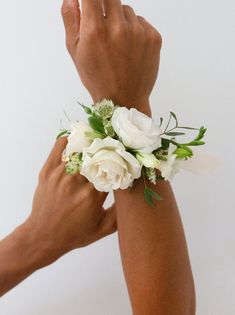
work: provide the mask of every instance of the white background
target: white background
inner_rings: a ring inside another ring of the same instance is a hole
[[[213,176],[199,177],[184,172],[174,182],[175,191],[185,226],[196,283],[197,293],[197,315],[235,315],[234,293],[235,289],[235,258],[234,247],[235,191],[234,187],[235,173],[234,159],[235,149],[234,125],[235,115],[235,61],[235,9],[234,0],[198,0],[160,1],[146,0],[144,1],[126,1],[136,8],[137,13],[146,17],[160,30],[164,38],[161,67],[158,83],[151,100],[155,116],[165,115],[173,109],[184,123],[197,126],[203,123],[208,127],[207,150],[221,159],[224,165]],[[81,84],[64,46],[64,34],[60,16],[60,1],[33,0],[11,1],[0,0],[0,131],[1,135],[0,156],[0,238],[4,237],[26,218],[31,209],[31,200],[37,180],[37,174],[53,143],[64,108],[73,119],[81,116],[75,101],[91,102],[88,95]],[[50,267],[36,273],[0,300],[0,315],[127,315],[131,314],[121,266],[116,235],[88,248],[71,253]]]

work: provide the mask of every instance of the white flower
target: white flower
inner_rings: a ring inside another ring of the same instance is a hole
[[[94,184],[95,188],[99,191],[108,192],[112,190],[122,189],[126,189],[132,185],[133,181],[141,176],[141,166],[137,159],[132,155],[126,151],[124,146],[120,142],[109,137],[102,139],[96,138],[93,142],[88,148],[84,150],[83,155],[83,160],[81,169],[80,173],[87,178],[90,182]]]
[[[160,161],[160,162],[157,168],[161,171],[161,175],[166,181],[168,180],[172,180],[176,174],[180,171],[180,163],[177,159],[177,155],[172,153],[176,150],[177,147],[172,144],[170,144],[167,159],[167,161]]]
[[[112,119],[112,124],[115,131],[118,136],[125,146],[132,149],[147,153],[152,153],[153,151],[161,146],[161,130],[154,122],[151,118],[135,109],[134,108],[128,109],[124,107],[118,107],[114,112]]]
[[[92,139],[87,136],[86,133],[89,132],[93,132],[93,130],[90,126],[85,123],[81,122],[76,122],[71,125],[71,133],[68,138],[68,143],[65,152],[65,157],[69,157],[74,153],[82,153],[84,148],[88,147],[92,142]]]
[[[148,168],[157,168],[157,167],[159,163],[159,162],[156,158],[153,153],[144,153],[138,152],[136,156],[137,160],[144,166]]]

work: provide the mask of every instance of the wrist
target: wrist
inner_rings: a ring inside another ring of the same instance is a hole
[[[152,115],[151,110],[150,103],[148,98],[138,98],[134,99],[121,97],[122,96],[115,97],[111,97],[105,96],[107,97],[102,97],[104,98],[111,99],[114,103],[115,105],[124,106],[128,108],[135,108],[140,111],[151,117]],[[92,97],[94,103],[98,101],[103,98],[96,97]]]
[[[50,264],[59,258],[59,257],[51,254],[47,246],[44,246],[39,235],[37,233],[28,220],[18,227],[11,235],[11,240],[16,252],[20,259],[22,266],[25,270],[30,270],[33,272],[46,266]]]

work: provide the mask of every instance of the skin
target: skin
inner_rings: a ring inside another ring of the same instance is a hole
[[[62,11],[65,26],[67,47],[83,83],[89,92],[94,101],[104,98],[110,98],[118,104],[136,108],[150,115],[149,97],[157,77],[162,43],[160,34],[144,19],[135,15],[134,11],[131,7],[122,5],[120,0],[104,0],[104,7],[106,18],[103,17],[102,0],[82,0],[82,13],[77,0],[64,0]],[[168,182],[162,182],[151,188],[159,193],[165,199],[154,209],[147,205],[143,196],[144,184],[143,180],[139,180],[133,188],[128,190],[115,192],[115,199],[120,250],[124,271],[134,315],[195,315],[195,296],[193,279],[183,227],[178,209],[171,186]]]
[[[107,17],[103,18],[102,4],[102,0],[87,0],[82,2],[83,11],[81,15],[78,1],[77,0],[64,1],[62,12],[66,33],[66,42],[68,50],[73,60],[82,82],[94,100],[109,98],[118,104],[136,108],[150,114],[149,96],[154,86],[157,77],[160,57],[161,37],[159,33],[142,17],[137,17],[131,7],[127,6],[121,6],[120,0],[108,0],[104,1]]]
[[[65,175],[64,166],[61,162],[61,156],[66,144],[66,139],[61,139],[56,144],[40,174],[39,184],[35,194],[32,213],[28,220],[0,243],[0,295],[5,293],[36,270],[50,264],[69,251],[85,246],[116,230],[116,213],[121,257],[134,315],[150,315],[155,314],[182,315],[195,314],[195,297],[193,280],[182,223],[172,189],[168,182],[158,183],[157,191],[164,199],[155,210],[145,203],[143,196],[144,183],[140,179],[133,188],[115,193],[115,207],[104,212],[103,205],[106,195],[95,191],[93,187],[79,175],[71,177]],[[150,115],[149,98],[157,77],[160,57],[161,36],[144,18],[136,16],[132,8],[122,5],[119,0],[104,0],[105,19],[101,0],[84,0],[82,13],[76,0],[64,0],[62,11],[65,26],[67,46],[81,79],[94,101],[105,97],[113,99],[118,104],[136,108]]]
[[[35,193],[32,210],[31,214],[27,220],[7,237],[0,242],[0,297],[35,271],[52,263],[65,254],[75,249],[83,247],[88,245],[116,231],[116,219],[114,207],[104,211],[103,204],[108,194],[98,192],[81,175],[69,176],[64,172],[64,165],[61,161],[61,156],[68,140],[64,138],[57,141],[39,176],[39,183]]]

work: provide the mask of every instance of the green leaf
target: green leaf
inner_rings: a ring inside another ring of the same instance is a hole
[[[149,189],[147,186],[144,190],[144,196],[145,200],[149,206],[150,205],[151,207],[155,207],[155,205],[153,199],[149,193]]]
[[[174,112],[170,112],[171,116],[175,119],[176,123],[176,126],[178,126],[178,120],[176,114]]]
[[[101,133],[105,133],[105,132],[102,120],[97,117],[98,116],[92,115],[94,116],[90,116],[88,119],[90,125],[92,129]]]
[[[163,122],[163,118],[161,116],[160,121],[160,123],[159,127],[161,127]]]
[[[160,201],[163,200],[158,194],[148,187],[145,187],[144,192],[144,196],[146,201],[150,206],[155,208],[156,206],[154,202],[154,200]]]
[[[77,102],[83,109],[84,110],[86,114],[91,115],[92,115],[92,109],[90,107],[86,106],[79,102]]]
[[[191,157],[192,155],[193,154],[184,148],[177,148],[174,152],[174,154],[176,154],[178,159],[184,159],[188,157]]]
[[[181,126],[176,127],[179,129],[193,130],[200,130],[197,128],[189,127]]]
[[[193,152],[187,145],[183,144],[179,146],[179,148],[183,149],[189,152],[190,153],[190,157],[193,156]]]
[[[69,131],[68,130],[64,130],[62,131],[57,135],[56,140],[60,139],[62,137],[69,134]]]
[[[188,144],[190,146],[198,146],[205,145],[205,142],[203,141],[193,141]]]
[[[203,125],[199,130],[199,134],[198,135],[194,140],[194,141],[198,141],[204,138],[205,134],[207,130]]]
[[[170,136],[178,136],[185,135],[185,133],[179,132],[169,132],[165,133],[165,135]]]
[[[160,196],[154,191],[149,188],[149,194],[156,200],[161,201],[164,199]]]

